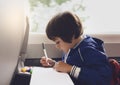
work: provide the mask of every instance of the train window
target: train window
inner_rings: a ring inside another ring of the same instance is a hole
[[[47,24],[51,17],[57,13],[58,12],[68,10],[76,13],[80,18],[82,22],[85,32],[86,33],[90,34],[93,33],[102,34],[104,33],[109,34],[114,33],[112,34],[120,33],[120,23],[119,25],[120,19],[120,12],[118,11],[120,7],[119,2],[119,0],[26,0],[25,6],[25,10],[27,15],[30,19],[30,32],[41,33],[45,33],[45,29]]]

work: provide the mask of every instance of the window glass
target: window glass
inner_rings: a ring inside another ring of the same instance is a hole
[[[85,33],[99,33],[97,34],[106,33],[110,34],[113,33],[120,33],[120,23],[119,25],[120,19],[120,14],[119,10],[120,6],[119,4],[119,0],[26,0],[25,7],[26,15],[29,17],[30,21],[30,32],[43,33],[45,33],[45,29],[48,22],[55,14],[61,11],[63,11],[68,10],[76,13],[80,18],[82,22],[84,29]]]

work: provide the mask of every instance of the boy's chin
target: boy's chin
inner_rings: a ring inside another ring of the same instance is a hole
[[[65,53],[68,53],[68,51],[65,51],[61,50]]]

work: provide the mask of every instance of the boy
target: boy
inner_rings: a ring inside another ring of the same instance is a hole
[[[65,72],[69,74],[75,85],[110,85],[111,75],[112,75],[112,71],[109,65],[108,59],[105,53],[103,46],[103,41],[99,39],[88,36],[83,35],[83,29],[80,20],[77,15],[71,13],[66,11],[67,12],[60,13],[53,17],[49,22],[46,29],[46,33],[48,38],[56,43],[56,47],[64,52],[64,56],[62,57],[62,61],[55,63],[55,61],[49,58],[42,57],[40,61],[40,63],[44,66],[53,66],[53,68],[57,71],[61,72]]]

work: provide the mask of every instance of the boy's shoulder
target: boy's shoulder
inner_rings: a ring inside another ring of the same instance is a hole
[[[93,37],[88,35],[84,35],[83,38],[83,40],[79,43],[78,48],[84,49],[85,48],[89,47],[90,48],[94,48],[99,50],[103,52],[105,52],[104,47],[104,43],[101,39]]]

